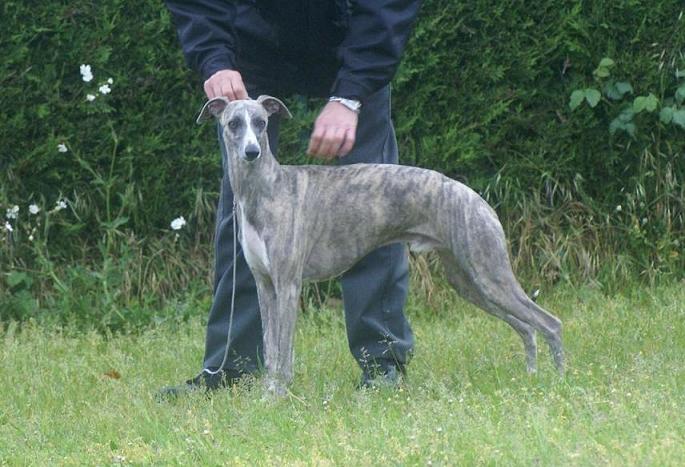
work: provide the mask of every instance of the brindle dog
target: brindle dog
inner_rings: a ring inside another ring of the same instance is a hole
[[[536,350],[535,331],[539,331],[548,343],[557,369],[563,372],[563,355],[560,320],[537,305],[525,293],[512,272],[504,232],[495,212],[477,193],[464,185],[432,170],[396,165],[360,164],[341,166],[281,166],[270,152],[266,129],[269,116],[276,113],[289,118],[291,114],[281,101],[269,96],[261,96],[256,100],[230,101],[216,97],[205,104],[198,119],[198,123],[212,115],[219,119],[228,157],[228,173],[235,197],[242,249],[256,281],[262,320],[267,389],[282,395],[293,376],[294,331],[301,288],[304,280],[322,280],[341,274],[374,249],[393,242],[407,242],[413,250],[436,250],[445,268],[448,280],[461,296],[491,314],[507,322],[523,339],[528,372],[536,372]]]

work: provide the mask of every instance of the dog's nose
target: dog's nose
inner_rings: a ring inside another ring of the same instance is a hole
[[[248,145],[245,150],[245,159],[248,161],[252,161],[259,157],[260,153],[260,149],[258,146],[254,145]]]

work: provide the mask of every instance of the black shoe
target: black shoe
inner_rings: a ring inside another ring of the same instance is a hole
[[[195,377],[186,381],[184,384],[176,386],[170,386],[162,388],[157,394],[157,399],[161,401],[173,399],[180,397],[199,390],[208,393],[235,385],[246,374],[229,368],[218,373],[213,374],[203,371]]]
[[[406,369],[403,365],[392,362],[387,362],[364,367],[362,377],[360,382],[357,388],[396,388],[400,386],[406,374]]]

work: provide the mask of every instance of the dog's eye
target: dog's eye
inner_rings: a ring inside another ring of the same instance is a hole
[[[255,119],[253,122],[256,128],[260,130],[262,130],[264,129],[266,125],[266,121],[262,119]]]
[[[231,120],[228,123],[228,128],[232,130],[234,130],[240,127],[242,123],[242,122],[240,119],[236,118]]]

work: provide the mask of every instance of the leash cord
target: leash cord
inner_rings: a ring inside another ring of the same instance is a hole
[[[233,236],[233,251],[232,274],[232,289],[230,310],[228,327],[227,340],[223,359],[217,370],[211,370],[208,368],[204,368],[204,372],[214,376],[224,371],[224,366],[228,359],[229,348],[231,341],[231,333],[233,321],[236,284],[236,271],[237,249],[237,239],[236,216],[236,202],[234,198],[232,212]]]

